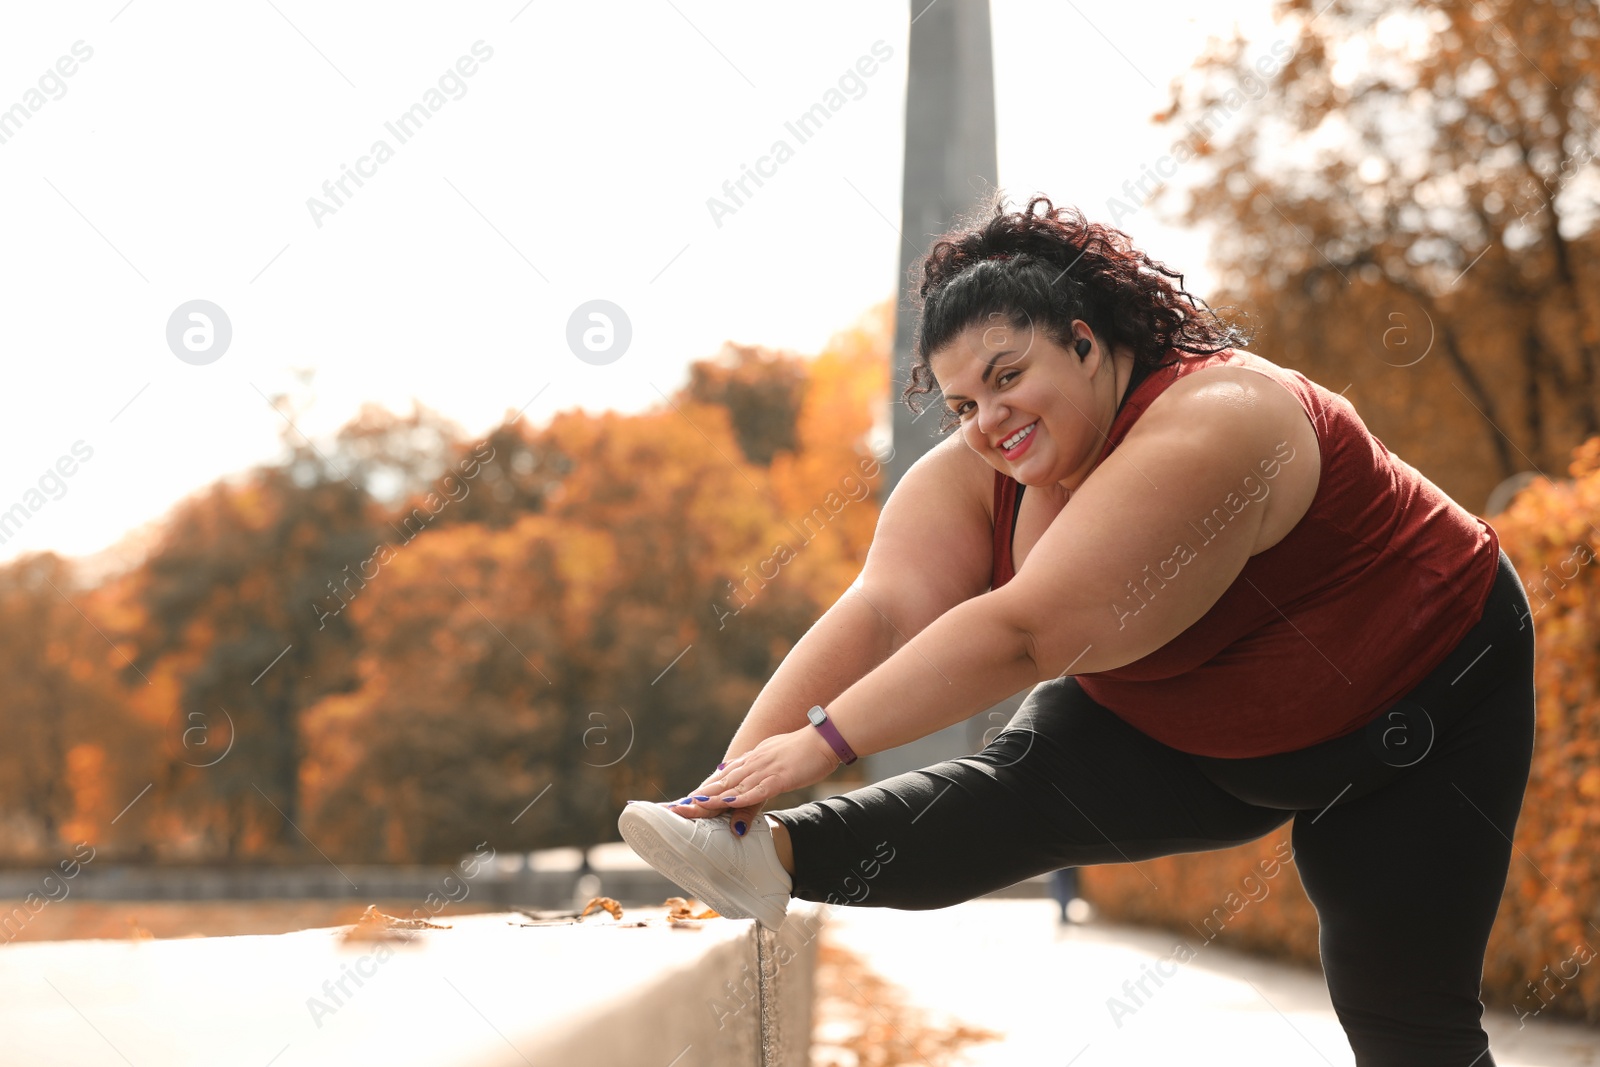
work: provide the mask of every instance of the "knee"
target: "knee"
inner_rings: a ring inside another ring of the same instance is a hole
[[[1343,939],[1324,928],[1322,959],[1333,1006],[1360,1064],[1458,1065],[1470,1063],[1488,1046],[1481,1024],[1482,1006],[1480,999],[1482,953],[1467,946],[1416,943],[1401,935],[1387,941]]]
[[[1335,1010],[1359,1064],[1453,1067],[1479,1062],[1488,1047],[1488,1038],[1481,1025],[1482,1006],[1476,994],[1412,988],[1379,1001],[1371,994],[1372,983],[1364,990],[1351,989],[1332,997]]]

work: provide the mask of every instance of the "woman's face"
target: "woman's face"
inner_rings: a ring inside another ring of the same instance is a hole
[[[995,468],[1032,487],[1058,483],[1075,490],[1098,460],[1116,403],[1116,381],[1108,351],[1081,320],[1074,320],[1072,340],[1089,339],[1092,345],[1086,359],[1027,326],[1019,330],[997,316],[993,325],[974,324],[929,358],[930,367],[942,392],[948,415],[956,418],[967,444]]]

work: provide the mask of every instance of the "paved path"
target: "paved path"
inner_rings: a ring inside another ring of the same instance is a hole
[[[908,992],[908,999],[941,1022],[961,1021],[1006,1033],[1005,1041],[969,1046],[969,1062],[976,1065],[1038,1064],[1053,1067],[1126,1067],[1217,1062],[1239,1067],[1353,1067],[1354,1061],[1319,972],[1267,962],[1206,944],[1187,963],[1167,962],[1162,986],[1146,979],[1148,995],[1122,987],[1149,974],[1160,959],[1173,955],[1177,935],[1098,923],[1058,928],[1056,904],[1049,900],[981,899],[935,911],[832,907],[829,933],[838,943],[864,955],[873,969]],[[1514,1014],[1494,1012],[1485,1021],[1499,1067],[1600,1067],[1600,1029],[1530,1018],[1520,1030]]]

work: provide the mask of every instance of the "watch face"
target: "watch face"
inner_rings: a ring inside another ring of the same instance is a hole
[[[814,725],[818,725],[825,720],[826,716],[820,705],[809,708],[807,713],[809,721]]]

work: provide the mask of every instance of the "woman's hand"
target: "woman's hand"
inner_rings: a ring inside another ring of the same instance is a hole
[[[797,730],[771,736],[715,772],[688,798],[688,803],[674,806],[673,810],[687,818],[705,818],[732,812],[735,823],[749,821],[757,816],[763,804],[781,793],[813,784],[826,778],[841,762],[821,734],[809,724]]]

